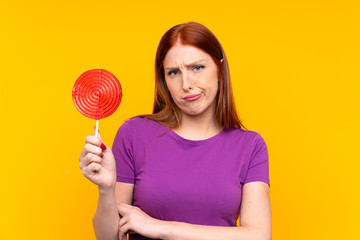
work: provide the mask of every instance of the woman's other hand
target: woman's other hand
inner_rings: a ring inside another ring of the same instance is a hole
[[[94,136],[87,136],[85,145],[80,155],[79,159],[80,163],[79,166],[82,171],[83,175],[98,186],[100,190],[105,190],[113,188],[115,186],[116,178],[116,169],[115,160],[111,149],[104,144],[99,133],[98,134],[98,139]]]
[[[161,231],[162,227],[162,221],[151,217],[139,208],[137,207],[126,204],[118,204],[118,210],[122,217],[120,218],[119,225],[119,240],[126,240],[126,234],[129,233],[129,234],[136,233],[141,235],[152,239],[156,239],[160,238]]]

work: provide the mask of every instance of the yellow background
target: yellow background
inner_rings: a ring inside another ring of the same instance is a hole
[[[263,135],[269,150],[273,235],[273,240],[336,239],[360,239],[359,220],[360,213],[359,174],[359,118],[360,10],[359,1],[306,0],[242,1],[186,1],[133,1],[56,0],[11,1],[0,2],[0,104],[1,108],[0,131],[0,185],[0,239],[95,239],[91,223],[97,201],[97,188],[80,173],[78,158],[86,136],[92,133],[95,122],[81,115],[73,105],[71,93],[74,82],[84,71],[95,68],[104,68],[115,74],[121,82],[124,94],[122,103],[116,113],[99,123],[104,141],[111,146],[116,131],[123,121],[137,114],[152,112],[155,50],[161,37],[172,25],[189,21],[198,21],[214,32],[221,42],[228,56],[238,111],[245,127]]]

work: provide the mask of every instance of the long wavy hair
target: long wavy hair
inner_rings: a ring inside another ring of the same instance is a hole
[[[163,36],[160,41],[157,50],[155,64],[155,96],[154,100],[153,113],[139,116],[151,119],[171,128],[175,128],[180,125],[182,116],[181,111],[174,102],[167,87],[165,80],[165,76],[163,64],[164,59],[168,51],[179,41],[184,45],[190,45],[198,48],[204,51],[210,55],[214,61],[217,67],[219,75],[219,89],[216,98],[216,108],[215,113],[218,124],[220,128],[241,128],[246,129],[240,120],[237,114],[231,85],[229,68],[227,59],[224,51],[220,43],[214,34],[202,24],[194,22],[188,22],[186,23],[177,25],[168,30]]]

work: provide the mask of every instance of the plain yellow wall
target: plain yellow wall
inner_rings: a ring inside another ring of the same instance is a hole
[[[92,133],[95,122],[78,113],[72,101],[71,91],[75,81],[84,71],[95,68],[107,69],[117,76],[123,87],[123,100],[117,112],[110,117],[100,121],[100,129],[105,143],[111,145],[117,129],[123,121],[137,114],[151,112],[153,97],[153,69],[156,47],[162,35],[173,25],[189,21],[198,21],[212,30],[221,42],[228,56],[237,106],[241,118],[248,129],[259,132],[265,139],[269,150],[270,174],[274,240],[341,239],[360,239],[359,220],[360,213],[359,174],[359,120],[360,13],[359,1],[332,0],[219,1],[200,0],[164,1],[135,1],[53,0],[11,1],[0,2],[0,104],[1,108],[0,131],[0,239],[95,239],[91,224],[97,201],[97,187],[81,175],[78,165],[78,158],[86,136]]]

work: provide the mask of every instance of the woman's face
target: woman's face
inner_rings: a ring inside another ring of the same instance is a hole
[[[163,63],[165,79],[167,86],[174,101],[183,113],[190,116],[200,115],[208,113],[212,114],[213,117],[215,113],[215,101],[218,90],[218,74],[217,67],[210,55],[198,48],[188,45],[182,45],[179,42],[168,51]]]

